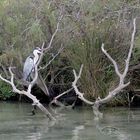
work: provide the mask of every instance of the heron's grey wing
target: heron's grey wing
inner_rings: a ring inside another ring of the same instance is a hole
[[[23,78],[24,80],[28,80],[28,78],[29,78],[32,71],[34,67],[33,59],[31,57],[27,57],[24,64],[23,71]]]

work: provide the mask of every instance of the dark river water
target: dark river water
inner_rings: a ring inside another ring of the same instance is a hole
[[[32,108],[30,104],[7,103],[3,102],[0,105],[0,140],[140,140],[140,108],[134,108],[130,110],[129,108],[107,108],[103,110],[104,116],[102,120],[95,120],[91,107],[82,108],[84,107],[78,107],[74,110],[69,109],[71,108],[63,109],[58,108],[54,110],[57,114],[58,113],[56,121],[51,121],[47,119],[43,113],[38,110],[35,116],[31,116],[31,110]]]

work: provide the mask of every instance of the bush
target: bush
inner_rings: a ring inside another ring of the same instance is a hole
[[[0,81],[0,99],[2,100],[6,100],[10,98],[10,97],[15,95],[11,90],[11,89],[10,85],[8,85],[4,82]]]

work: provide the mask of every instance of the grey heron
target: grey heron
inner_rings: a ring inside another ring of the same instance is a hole
[[[40,57],[41,53],[42,50],[38,47],[34,49],[32,54],[26,58],[23,69],[23,80],[29,82],[30,82],[34,75],[34,70],[35,66],[37,63]],[[38,73],[38,78],[36,82],[36,83],[47,96],[49,96],[49,92],[47,87],[41,75]]]
[[[26,81],[30,81],[32,75],[34,71],[34,68],[38,61],[40,57],[41,51],[41,49],[40,48],[36,48],[33,50],[33,54],[32,54],[26,58],[23,69],[23,79]]]

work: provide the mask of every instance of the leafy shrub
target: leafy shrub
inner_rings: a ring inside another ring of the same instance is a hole
[[[1,100],[5,100],[9,98],[10,98],[10,97],[15,95],[11,90],[11,89],[10,85],[8,85],[4,82],[0,81],[0,98]]]

